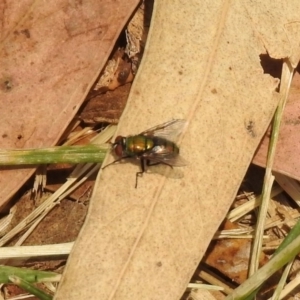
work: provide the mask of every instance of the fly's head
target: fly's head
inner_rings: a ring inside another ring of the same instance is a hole
[[[126,138],[122,136],[117,136],[114,143],[113,144],[113,148],[115,153],[118,157],[122,157],[124,156],[125,146]]]

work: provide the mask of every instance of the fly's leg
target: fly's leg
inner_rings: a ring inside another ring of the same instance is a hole
[[[142,177],[144,172],[145,172],[145,159],[141,158],[140,157],[141,165],[141,171],[136,173],[136,181],[135,188],[137,188],[138,181],[138,177]]]
[[[122,157],[110,163],[103,167],[101,168],[104,169],[111,165],[121,161],[122,160],[128,158],[130,158],[130,156],[124,156],[126,157]]]

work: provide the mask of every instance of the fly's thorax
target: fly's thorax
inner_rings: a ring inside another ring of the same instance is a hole
[[[125,150],[127,155],[132,156],[138,155],[143,153],[147,151],[152,149],[154,145],[153,140],[154,139],[141,135],[137,135],[135,136],[131,136],[126,138],[126,147],[125,145],[126,150]]]

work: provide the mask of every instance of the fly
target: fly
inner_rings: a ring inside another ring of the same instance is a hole
[[[141,166],[141,171],[136,173],[136,182],[135,187],[137,189],[138,177],[141,177],[146,170],[146,166],[150,166],[162,164],[172,167],[170,168],[184,166],[188,163],[179,155],[179,148],[175,142],[178,137],[182,132],[188,121],[180,119],[172,120],[151,128],[136,135],[124,137],[125,136],[117,136],[112,146],[115,154],[120,158],[105,166],[104,169],[108,166],[124,159],[133,158],[140,160]]]

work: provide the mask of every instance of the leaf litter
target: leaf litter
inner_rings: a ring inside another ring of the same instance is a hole
[[[124,299],[137,297],[178,299],[185,288],[184,283],[190,278],[195,267],[221,220],[217,217],[226,213],[250,162],[253,154],[274,113],[279,96],[276,92],[278,81],[270,76],[263,75],[258,57],[266,48],[272,57],[280,58],[287,49],[288,39],[282,29],[283,25],[296,17],[290,7],[279,7],[271,4],[274,13],[265,15],[266,6],[245,2],[236,7],[225,2],[223,7],[193,7],[194,2],[189,2],[190,6],[175,9],[173,4],[171,12],[169,6],[157,1],[153,24],[140,71],[136,78],[124,113],[121,120],[118,134],[131,134],[173,118],[187,118],[191,125],[182,140],[181,149],[191,164],[183,170],[184,176],[177,182],[151,174],[145,176],[138,193],[131,190],[128,184],[135,167],[129,164],[119,166],[100,172],[92,206],[93,221],[87,222],[71,256],[67,270],[72,282],[77,282],[80,291],[86,284],[84,273],[77,274],[71,260],[77,261],[82,249],[90,249],[90,243],[101,245],[102,252],[89,251],[89,257],[99,257],[99,261],[110,261],[109,268],[102,265],[94,268],[104,268],[105,272],[97,275],[99,282],[87,292],[91,295],[97,293],[98,297]],[[60,292],[75,296],[67,282],[62,283]],[[96,223],[99,229],[97,236],[89,234]],[[275,30],[269,25],[277,19],[281,25]],[[147,273],[147,280],[140,284],[140,273]],[[195,23],[190,24],[190,20],[197,20],[200,30],[195,32]],[[93,277],[95,272],[88,267],[88,274]],[[111,245],[108,241],[115,240],[119,247]],[[186,60],[184,53],[190,53],[190,60]],[[286,42],[280,48],[278,40]],[[168,47],[162,48],[161,39]],[[238,27],[241,35],[234,33]],[[173,31],[178,33],[173,41]],[[193,11],[202,15],[193,16]],[[189,18],[179,15],[180,11]],[[149,107],[157,108],[152,112]],[[113,257],[119,257],[115,263]],[[196,44],[199,38],[201,45]]]
[[[222,265],[222,255],[226,258],[227,264],[235,266],[235,264],[239,266],[239,268],[244,266],[243,272],[241,268],[236,275],[236,268],[231,268],[227,265],[223,263],[223,268],[219,268],[219,271],[223,273],[228,277],[238,283],[244,282],[248,268],[248,261],[249,257],[247,255],[243,258],[234,256],[236,249],[238,249],[246,254],[249,252],[251,240],[249,240],[249,235],[251,235],[253,231],[253,225],[255,221],[255,214],[249,214],[249,210],[247,210],[247,215],[242,219],[242,214],[238,217],[240,221],[239,226],[248,227],[245,237],[245,233],[240,233],[242,240],[237,242],[237,238],[233,233],[224,240],[224,246],[220,240],[219,247],[223,253],[221,255],[216,249],[212,250],[214,256],[213,261],[217,263],[217,267],[213,262],[202,261],[212,267],[218,269],[218,266]],[[297,209],[288,213],[284,211],[291,206],[288,204],[291,199],[286,197],[286,195],[282,194],[282,190],[280,190],[278,195],[278,186],[275,186],[279,200],[272,200],[273,206],[272,210],[270,210],[271,218],[267,221],[266,228],[270,228],[265,238],[272,239],[272,242],[265,242],[264,248],[267,252],[270,251],[276,247],[284,235],[285,230],[287,223],[289,228],[293,225],[293,221],[298,215]],[[297,182],[286,180],[285,185],[285,189],[289,195],[293,195],[295,199],[299,198],[297,191]],[[244,199],[245,204],[251,201],[255,202],[251,210],[258,205],[257,201],[258,199],[253,194],[250,198],[242,193],[238,197]],[[209,280],[207,276],[203,275],[203,271],[206,268],[202,265],[196,272],[194,276],[197,276],[199,280],[202,278]],[[279,175],[275,178],[282,181],[287,178]],[[225,290],[232,291],[233,286],[228,287],[224,286]],[[286,206],[280,207],[280,203],[286,200]],[[236,263],[228,258],[237,259],[240,260]],[[278,236],[278,232],[280,232],[279,237],[274,235],[273,230]],[[262,265],[267,258],[266,257],[262,259]],[[237,226],[230,224],[229,227],[235,227]],[[208,273],[212,273],[210,268]],[[289,190],[288,186],[292,186]],[[250,216],[252,219],[248,220]],[[227,253],[223,251],[229,251]]]

